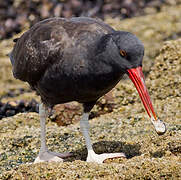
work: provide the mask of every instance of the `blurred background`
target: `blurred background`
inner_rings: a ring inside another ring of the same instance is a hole
[[[0,0],[0,40],[12,37],[12,35],[21,32],[24,27],[28,24],[30,26],[43,19],[51,17],[66,17],[66,18],[78,16],[98,17],[104,20],[106,17],[110,17],[114,18],[116,17],[122,19],[129,18],[142,15],[155,13],[160,12],[162,5],[173,5],[180,4],[181,2],[180,0]]]

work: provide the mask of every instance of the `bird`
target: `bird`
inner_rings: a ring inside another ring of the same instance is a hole
[[[115,87],[118,82],[120,81],[124,74],[127,74],[135,86],[139,94],[145,108],[158,134],[163,134],[167,130],[164,122],[158,119],[153,107],[146,85],[142,69],[142,63],[144,55],[144,44],[133,34],[126,31],[119,31],[115,30],[110,26],[99,19],[84,17],[76,17],[68,18],[54,17],[40,21],[34,25],[19,38],[15,39],[14,47],[9,55],[12,66],[12,72],[15,78],[27,82],[30,86],[41,98],[41,102],[39,106],[40,124],[41,130],[40,134],[41,140],[41,145],[39,153],[34,163],[55,161],[62,162],[64,158],[71,156],[71,153],[61,153],[49,151],[46,142],[46,129],[45,124],[48,114],[48,110],[53,108],[57,104],[65,103],[73,101],[79,102],[83,107],[82,117],[80,121],[80,130],[84,137],[88,153],[86,161],[91,162],[103,163],[106,159],[126,156],[122,153],[110,153],[96,154],[92,146],[89,131],[89,113],[97,101],[105,94]]]

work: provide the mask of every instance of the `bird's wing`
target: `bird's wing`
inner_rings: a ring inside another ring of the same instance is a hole
[[[90,42],[95,40],[98,34],[105,34],[113,32],[112,28],[100,21],[89,18],[74,18],[70,19],[56,18],[51,18],[40,22],[36,24],[28,31],[21,36],[17,41],[13,50],[11,54],[11,58],[13,61],[13,73],[16,78],[28,82],[33,86],[36,82],[40,80],[48,68],[57,63],[61,64],[63,57],[66,52],[66,50],[78,45],[85,48]]]

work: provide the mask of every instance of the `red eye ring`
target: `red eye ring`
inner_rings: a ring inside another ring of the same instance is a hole
[[[127,54],[126,51],[122,50],[120,50],[120,55],[124,57],[128,55]]]

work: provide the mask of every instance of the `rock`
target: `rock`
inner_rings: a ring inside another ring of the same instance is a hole
[[[53,110],[52,115],[50,115],[50,119],[58,124],[58,126],[65,126],[79,122],[80,119],[82,115],[83,110],[82,105],[77,102],[69,102],[71,103],[60,104],[55,106]],[[98,101],[90,114],[90,119],[97,117],[104,114],[112,112],[115,106],[114,99],[111,91],[102,98]]]
[[[10,101],[6,103],[4,103],[0,102],[0,119],[4,118],[2,117],[7,117],[12,116],[18,113],[23,112],[37,112],[39,111],[38,106],[38,104],[36,100],[33,99],[29,102],[22,100],[18,101],[20,102],[14,101]]]
[[[16,111],[14,110],[7,110],[5,114],[6,114],[6,117],[12,116],[16,114]]]
[[[0,100],[0,107],[4,106],[3,105],[3,104]]]
[[[7,103],[9,104],[13,107],[15,108],[18,104],[17,102],[11,101]]]
[[[39,110],[39,106],[38,102],[34,99],[31,100],[31,101],[26,104],[28,105],[25,105],[25,107],[26,111],[31,112],[37,112],[38,114]]]
[[[24,100],[20,100],[18,103],[18,108],[20,109],[24,107],[25,107],[25,101]]]
[[[73,123],[75,123],[79,121],[82,113],[82,108],[80,104],[76,102],[72,102],[70,103],[60,104],[55,106],[53,110],[53,115],[51,116],[50,117],[51,120],[56,122],[59,126],[64,126],[69,125]]]

